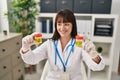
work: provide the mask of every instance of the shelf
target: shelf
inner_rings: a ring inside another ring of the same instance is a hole
[[[113,38],[112,37],[100,36],[102,37],[98,36],[93,36],[92,38],[91,36],[91,40],[94,42],[98,42],[107,43],[112,43],[113,42]]]
[[[37,16],[40,17],[55,17],[56,13],[41,13]]]
[[[110,60],[111,62],[110,58],[111,54],[111,49],[112,43],[99,42],[94,42],[95,46],[96,46],[96,50],[99,50],[97,49],[101,47],[102,48],[102,52],[100,54],[103,58],[105,60],[105,64],[108,65],[110,65]]]
[[[6,36],[2,34],[4,33],[0,33],[0,42],[2,42],[9,39],[13,38],[19,35],[21,35],[21,33],[8,33],[8,35]]]
[[[110,58],[106,56],[103,56],[104,61],[105,59],[105,64],[108,65],[110,65]]]
[[[113,19],[114,17],[114,19],[120,17],[117,15],[113,14],[107,15],[109,14],[101,14],[103,15],[97,14],[93,14],[93,17],[99,19],[107,19],[105,18],[109,19]]]
[[[86,14],[78,13],[74,13],[75,16],[84,16],[88,17],[101,18],[111,18],[109,19],[113,18],[117,18],[119,16],[117,15],[113,14],[115,15],[109,14],[111,15],[105,14]],[[38,17],[55,17],[56,13],[40,13]]]
[[[106,66],[104,70],[100,71],[91,71],[91,79],[89,80],[108,80],[108,71],[109,73],[108,68],[110,68]]]

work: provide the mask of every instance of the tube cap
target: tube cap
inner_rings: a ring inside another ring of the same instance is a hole
[[[42,34],[40,33],[36,34],[35,33],[34,37],[42,37]]]
[[[76,34],[75,39],[80,39],[78,40],[83,39],[83,36],[77,35]]]

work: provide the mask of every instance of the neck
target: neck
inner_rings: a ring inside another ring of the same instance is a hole
[[[71,37],[68,37],[64,38],[60,38],[62,48],[62,52],[69,41],[70,41]]]

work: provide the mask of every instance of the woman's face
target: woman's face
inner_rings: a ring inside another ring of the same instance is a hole
[[[58,18],[57,25],[57,30],[60,35],[60,37],[67,38],[67,37],[71,37],[72,27],[72,23],[68,22],[63,22],[63,18],[59,19]]]

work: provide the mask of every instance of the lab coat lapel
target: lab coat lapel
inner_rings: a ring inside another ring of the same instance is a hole
[[[62,48],[60,40],[58,40],[58,43],[57,48],[59,52],[61,58],[63,59],[62,52]]]
[[[62,46],[60,40],[58,40],[57,50],[58,49],[60,56],[64,62],[64,64],[68,56],[71,49],[71,46],[69,46],[71,44],[71,41],[72,39],[69,41],[65,47],[64,51],[62,52]],[[73,52],[71,54],[69,58],[68,63],[66,67],[68,66],[70,66],[70,62],[72,57],[71,56],[72,56]],[[57,58],[57,61],[59,61],[58,63],[60,63],[60,64],[58,64],[59,65],[59,68],[63,68],[63,67],[59,58]],[[69,46],[67,50],[67,46]],[[63,55],[64,55],[64,58],[63,58]],[[63,52],[65,52],[63,53]]]
[[[59,54],[62,60],[63,60],[62,51],[62,49],[60,40],[58,40],[58,42],[57,46],[56,46],[59,52]],[[62,71],[63,67],[63,66],[59,58],[58,57],[57,55],[57,64],[55,65],[58,65],[59,69],[61,69]]]
[[[63,59],[63,52],[65,52],[65,53],[64,56],[65,55],[64,58],[65,56],[65,60],[69,54],[69,52],[71,48],[71,45],[66,51],[67,45],[68,47],[71,43],[72,38],[67,44],[65,47],[65,48],[62,53],[62,46],[60,40],[58,40],[58,46],[57,47],[61,57]]]
[[[66,50],[66,55],[65,55],[65,58],[67,58],[70,52],[72,46],[69,46],[69,45],[74,44],[74,41],[72,41],[72,39],[68,42],[68,44],[66,45],[65,50]],[[66,67],[69,67],[71,65],[71,62],[73,58],[73,52],[72,51],[70,56]],[[67,49],[67,47],[69,48]],[[71,43],[71,42],[73,42]],[[69,47],[68,46],[69,46]]]

